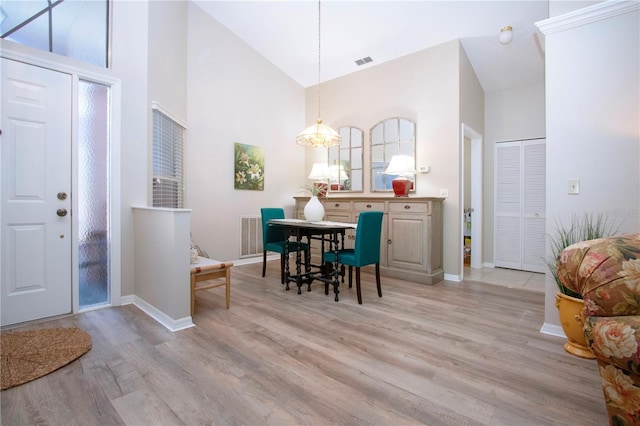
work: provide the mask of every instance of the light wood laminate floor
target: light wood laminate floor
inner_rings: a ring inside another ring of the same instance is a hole
[[[468,281],[473,281],[510,288],[517,288],[544,293],[545,289],[545,274],[525,271],[502,268],[494,268],[484,267],[480,269],[472,269],[466,266],[464,269],[464,279]]]
[[[382,299],[377,297],[373,276],[363,272],[363,306],[356,303],[355,288],[342,287],[338,303],[316,283],[310,292],[285,291],[279,280],[279,261],[272,261],[265,278],[261,278],[261,263],[233,267],[231,308],[226,311],[223,287],[197,293],[195,327],[172,334],[133,305],[92,311],[18,328],[77,326],[89,332],[94,343],[90,352],[71,364],[36,381],[1,392],[1,425],[421,425],[606,425],[607,419],[596,362],[568,355],[562,348],[563,339],[540,334],[544,313],[544,293],[467,282],[443,282],[430,286],[382,277]]]

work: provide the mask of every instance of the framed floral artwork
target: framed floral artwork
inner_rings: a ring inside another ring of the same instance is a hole
[[[235,175],[234,182],[234,188],[240,190],[264,190],[264,156],[262,147],[235,143],[234,148],[234,171]]]

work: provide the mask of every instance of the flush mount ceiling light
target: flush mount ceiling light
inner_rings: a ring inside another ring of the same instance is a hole
[[[512,41],[513,35],[512,30],[514,29],[510,26],[505,26],[501,28],[501,32],[499,38],[500,43],[504,45],[508,44]]]
[[[315,124],[304,129],[296,138],[297,143],[304,146],[317,147],[324,147],[326,148],[339,145],[341,144],[342,137],[333,129],[323,123],[321,118],[318,118]],[[321,102],[320,89],[321,73],[320,75],[321,65],[320,55],[321,53],[321,24],[321,8],[320,1],[318,1],[318,117],[320,117],[320,108]]]

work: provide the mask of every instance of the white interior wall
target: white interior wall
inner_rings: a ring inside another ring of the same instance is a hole
[[[187,19],[188,3],[177,1],[149,2],[149,43],[148,56],[149,60],[148,91],[148,103],[147,108],[151,109],[151,102],[157,102],[174,116],[185,123],[187,118],[187,48]],[[149,144],[149,168],[152,164],[152,144]],[[151,200],[151,180],[148,186],[149,198]],[[187,145],[189,135],[187,131],[186,138]],[[152,135],[152,130],[150,126],[150,135]]]
[[[514,87],[485,94],[485,128],[483,152],[483,211],[484,215],[483,232],[483,263],[488,266],[494,266],[494,146],[496,142],[528,139],[545,137],[546,133],[545,120],[545,83],[542,81],[532,85]]]
[[[553,233],[556,219],[568,224],[572,214],[587,212],[603,212],[622,222],[621,232],[640,232],[640,226],[640,99],[640,25],[640,5],[636,2],[606,2],[573,14],[551,19],[540,25],[546,37],[546,81],[547,165],[547,233]],[[553,298],[558,288],[548,274],[546,286],[545,328],[559,327],[559,321]],[[580,195],[567,195],[567,179],[580,179]],[[619,15],[620,8],[630,9]]]
[[[121,157],[112,160],[121,162],[121,188],[109,188],[115,196],[120,196],[121,206],[121,233],[122,239],[121,274],[122,280],[121,295],[126,296],[135,294],[134,281],[134,265],[133,214],[131,205],[147,205],[147,198],[149,122],[147,79],[149,74],[148,69],[148,2],[126,2],[118,1],[112,3],[113,8],[111,58],[114,77],[122,80],[121,127]]]
[[[240,217],[244,215],[260,215],[260,207],[284,207],[287,217],[293,216],[294,198],[305,181],[305,148],[295,144],[295,137],[304,127],[305,91],[302,87],[195,5],[189,2],[188,9],[187,70],[188,144],[185,154],[186,174],[185,208],[192,208],[192,232],[194,240],[213,258],[221,260],[234,260],[240,257]],[[234,190],[234,146],[235,142],[263,147],[265,160],[265,176],[264,191]]]
[[[369,144],[371,127],[388,117],[406,117],[416,122],[416,164],[429,164],[430,173],[417,175],[416,196],[439,196],[441,187],[449,190],[449,197],[444,204],[444,266],[445,274],[457,276],[461,273],[460,195],[460,150],[461,80],[471,89],[466,97],[464,111],[475,111],[467,113],[469,121],[481,131],[483,126],[483,110],[482,90],[469,65],[460,69],[461,48],[458,41],[454,40],[389,62],[369,67],[354,73],[321,84],[322,118],[330,127],[354,126],[364,130],[364,193],[368,195],[390,196],[390,193],[371,193],[370,156]],[[313,123],[317,117],[317,87],[307,88],[306,105],[306,124]],[[317,161],[326,161],[326,149],[308,149],[307,170]]]
[[[484,138],[485,126],[485,96],[484,91],[462,46],[460,44],[459,62],[460,88],[459,92],[460,102],[460,116],[459,121],[483,137],[483,144],[487,144]],[[457,266],[455,274],[456,280],[462,279],[463,275],[460,265],[463,265],[463,238],[466,228],[463,214],[465,206],[470,207],[472,190],[471,179],[471,145],[470,140],[465,153],[464,143],[460,143],[461,147],[458,162],[461,168],[459,171],[461,179],[468,177],[468,182],[460,182],[460,193],[459,210],[457,215],[452,215],[453,227],[463,230],[458,232],[453,238],[457,238],[458,243],[457,250],[458,255]],[[481,211],[473,216],[478,220],[482,221],[486,220]],[[463,135],[459,134],[459,141],[463,140]],[[485,257],[483,252],[480,257]]]

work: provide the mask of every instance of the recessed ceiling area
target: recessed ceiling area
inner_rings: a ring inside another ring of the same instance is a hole
[[[500,1],[348,1],[326,0],[321,2],[321,80],[326,81],[459,38],[485,92],[544,81],[544,57],[542,37],[534,23],[549,18],[548,0]],[[221,1],[191,0],[305,88],[318,83],[318,1]],[[500,29],[507,25],[513,26],[513,40],[505,46],[499,42]],[[374,61],[358,66],[356,61],[370,56]]]

